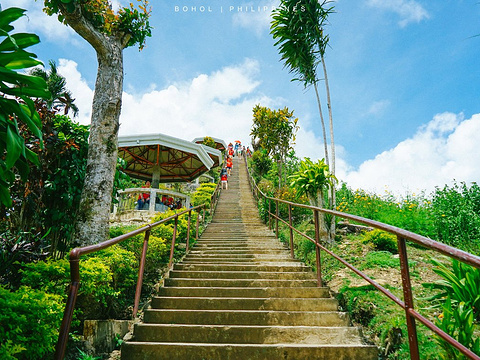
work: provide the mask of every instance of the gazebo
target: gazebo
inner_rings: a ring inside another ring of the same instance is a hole
[[[146,181],[151,181],[152,187],[157,188],[159,183],[189,182],[193,180],[210,169],[215,163],[211,155],[218,155],[219,151],[212,148],[207,147],[191,142],[163,134],[146,134],[142,135],[120,136],[118,142],[118,156],[122,158],[126,161],[127,165],[124,171],[132,177]]]
[[[224,151],[226,150],[227,146],[224,140],[218,138],[212,137],[210,137],[214,140],[215,144],[215,147],[217,150]],[[198,144],[202,144],[204,140],[204,137],[198,137],[194,139],[191,141]]]

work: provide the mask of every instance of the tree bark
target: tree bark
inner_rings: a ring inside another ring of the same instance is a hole
[[[78,245],[86,245],[98,243],[107,239],[109,231],[109,219],[112,197],[113,183],[116,169],[119,121],[123,88],[123,50],[128,43],[129,37],[121,33],[107,36],[92,25],[85,17],[78,2],[74,13],[68,13],[65,8],[60,8],[68,24],[94,48],[97,54],[98,68],[92,107],[91,123],[86,173],[79,210],[75,220],[76,224],[74,240]]]
[[[324,120],[322,111],[320,98],[319,96],[318,89],[316,81],[313,83],[316,95],[319,113],[321,121],[323,137],[324,141],[325,162],[329,167],[329,161],[328,148],[327,141],[326,128]]]
[[[329,120],[330,136],[331,146],[332,166],[330,170],[331,174],[335,175],[335,144],[334,140],[333,119],[328,79],[326,66],[324,57],[322,54],[321,60],[323,67],[327,100],[327,104],[329,116]],[[331,209],[336,210],[336,196],[335,185],[333,182],[330,189]],[[335,218],[336,217],[332,216],[329,232],[332,234],[335,234]]]
[[[85,179],[76,226],[76,237],[81,245],[98,243],[108,238],[109,228],[109,218],[112,198],[113,184],[116,169],[119,120],[121,108],[121,101],[123,86],[123,54],[121,45],[112,41],[108,44],[110,49],[105,57],[97,53],[98,63],[98,69],[92,108],[92,115],[89,142],[89,147]]]

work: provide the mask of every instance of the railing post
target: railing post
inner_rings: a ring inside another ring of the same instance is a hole
[[[135,318],[138,311],[143,281],[144,269],[145,267],[146,255],[148,247],[148,243],[151,231],[152,230],[147,230],[145,233],[144,239],[141,256],[139,266],[138,276],[135,295],[133,314],[132,317]]]
[[[321,257],[319,245],[320,240],[319,212],[315,208],[314,213],[315,235],[316,252],[316,256],[317,278],[317,284],[319,287],[323,286],[322,278],[321,273]]]
[[[415,319],[409,312],[410,308],[413,311],[414,307],[410,278],[408,260],[406,245],[406,240],[399,236],[397,236],[401,273],[404,298],[409,343],[411,360],[419,360],[420,358],[419,354],[418,341]]]
[[[174,222],[174,228],[172,240],[170,255],[168,267],[169,268],[171,267],[173,260],[174,249],[175,245],[177,229],[178,220],[178,216],[176,216]]]
[[[56,346],[56,350],[54,356],[54,360],[63,360],[64,358],[69,335],[69,332],[74,310],[79,287],[80,283],[79,266],[79,257],[72,258],[72,254],[70,254],[70,263],[71,283],[69,288],[69,292],[59,333],[59,337]]]
[[[186,253],[188,253],[189,249],[190,230],[191,224],[191,210],[189,210],[188,215],[187,235],[186,244]]]
[[[275,216],[276,214],[275,221],[276,219],[275,228],[275,233],[278,240],[279,236],[279,226],[278,228],[279,222],[279,203],[277,199],[275,202],[276,210]]]
[[[203,226],[205,226],[205,216],[206,212],[205,205],[203,207],[203,219],[202,217]]]
[[[288,203],[289,224],[290,242],[290,251],[292,259],[294,258],[294,252],[293,241],[292,216],[292,205]]]
[[[196,241],[198,241],[199,236],[198,232],[199,234],[199,223],[200,213],[199,211],[195,211],[197,212],[196,227]]]
[[[268,218],[269,230],[273,229],[272,228],[271,210],[271,201],[272,200],[268,199]]]

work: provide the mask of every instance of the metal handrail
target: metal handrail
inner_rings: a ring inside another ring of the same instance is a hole
[[[319,286],[323,285],[321,273],[321,258],[320,250],[323,250],[361,277],[399,306],[404,309],[406,318],[411,360],[420,360],[415,319],[423,324],[470,359],[480,360],[480,357],[453,338],[414,309],[407,254],[406,241],[410,241],[423,246],[480,269],[480,257],[403,229],[376,221],[350,214],[303,204],[299,204],[284,200],[267,196],[259,188],[249,170],[247,161],[245,161],[250,188],[256,201],[262,198],[269,203],[267,212],[269,228],[273,228],[271,220],[275,219],[276,235],[278,239],[278,222],[285,224],[290,230],[290,244],[291,256],[294,257],[293,246],[293,232],[297,233],[315,244],[316,254],[317,280]],[[318,217],[320,212],[329,214],[361,223],[396,235],[399,254],[404,301],[400,299],[342,258],[328,249],[320,243],[319,224]],[[314,239],[294,228],[292,224],[292,210],[293,206],[312,210],[314,215],[315,231],[315,239]],[[288,222],[279,217],[279,203],[287,204],[289,211],[289,217]],[[271,208],[271,202],[275,202],[275,213]]]
[[[140,228],[133,231],[105,241],[100,243],[78,248],[74,248],[70,253],[70,271],[71,281],[64,313],[54,356],[54,360],[62,360],[65,356],[70,327],[80,284],[80,258],[81,256],[102,250],[119,243],[141,233],[145,233],[141,256],[139,264],[139,269],[134,302],[133,318],[137,315],[140,300],[146,256],[151,229],[159,225],[174,220],[174,227],[170,254],[168,268],[172,267],[175,243],[177,234],[177,226],[178,218],[184,214],[188,214],[186,254],[189,250],[189,241],[191,221],[191,211],[203,209],[202,221],[205,225],[205,214],[207,205],[205,203],[175,214],[166,218]],[[218,182],[210,201],[210,211],[211,215],[215,211],[218,200],[220,188],[220,182]],[[198,241],[198,236],[200,212],[198,210],[196,221],[196,238]]]

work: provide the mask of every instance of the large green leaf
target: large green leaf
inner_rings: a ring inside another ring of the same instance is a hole
[[[24,146],[24,142],[23,138],[14,131],[10,125],[7,129],[7,153],[5,162],[7,169],[11,168],[23,153]]]
[[[16,49],[23,49],[34,45],[40,43],[40,39],[37,34],[25,33],[18,33],[8,37],[0,43],[0,51],[12,51]]]
[[[6,31],[11,31],[11,28],[10,23],[18,19],[23,16],[26,11],[26,10],[14,7],[12,7],[4,10],[0,12],[0,29],[2,29]]]

